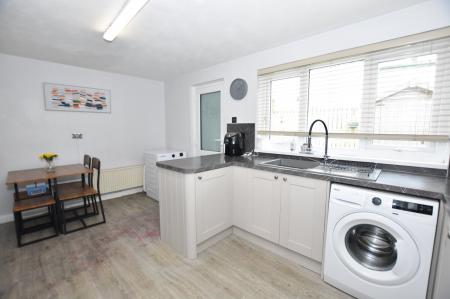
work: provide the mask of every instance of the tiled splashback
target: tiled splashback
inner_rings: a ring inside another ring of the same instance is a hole
[[[227,132],[241,132],[245,134],[244,145],[244,152],[250,152],[254,150],[255,146],[255,124],[253,123],[231,123],[227,124]]]

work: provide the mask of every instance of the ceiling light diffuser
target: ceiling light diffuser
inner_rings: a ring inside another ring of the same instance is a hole
[[[111,24],[103,34],[103,39],[110,42],[114,40],[119,33],[131,20],[146,4],[150,0],[128,0],[123,8]]]

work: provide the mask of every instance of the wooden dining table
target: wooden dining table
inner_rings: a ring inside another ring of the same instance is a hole
[[[75,176],[81,175],[82,176],[89,174],[93,172],[93,170],[83,166],[82,164],[72,164],[66,165],[56,166],[53,171],[49,172],[46,168],[39,168],[10,171],[8,172],[6,180],[6,185],[15,185],[15,191],[18,191],[18,185],[21,184],[32,183],[41,181],[56,180],[60,178]]]
[[[85,175],[93,173],[93,170],[86,167],[81,164],[72,164],[66,165],[56,166],[53,171],[49,172],[46,168],[39,168],[10,171],[7,173],[6,184],[14,186],[14,199],[18,200],[26,197],[26,192],[19,192],[19,185],[22,185],[40,182],[48,182],[50,193],[53,185],[53,194],[56,201],[58,201],[57,183],[58,179],[79,176],[82,178],[83,187],[85,183]],[[57,210],[59,209],[59,205],[57,203]]]

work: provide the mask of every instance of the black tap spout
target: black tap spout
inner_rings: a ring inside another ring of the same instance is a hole
[[[308,140],[307,138],[308,145],[308,149],[311,150],[311,140],[312,130],[315,124],[318,122],[322,123],[324,127],[325,131],[325,147],[324,162],[326,163],[329,156],[328,155],[328,142],[329,134],[328,129],[326,124],[323,120],[319,119],[315,119],[310,126],[308,134]]]

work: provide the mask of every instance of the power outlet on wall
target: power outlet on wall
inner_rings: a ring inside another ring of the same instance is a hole
[[[81,133],[72,133],[72,139],[81,139],[83,138],[83,134]]]

